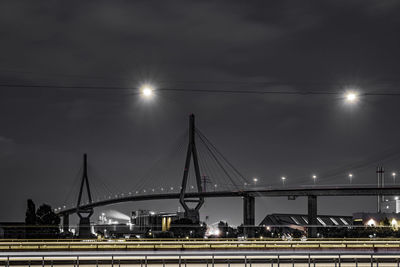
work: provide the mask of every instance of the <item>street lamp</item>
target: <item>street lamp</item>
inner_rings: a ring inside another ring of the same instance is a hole
[[[352,184],[352,181],[353,175],[351,172],[348,176],[350,181],[350,184]]]
[[[396,172],[393,172],[392,174],[393,180],[393,184],[395,184],[396,174],[397,176]]]
[[[315,174],[313,175],[312,176],[314,184],[316,184],[316,182],[317,176]]]
[[[286,177],[282,176],[281,178],[283,186],[285,186]]]
[[[258,180],[258,178],[253,178],[253,181],[255,185],[257,184]]]
[[[353,103],[357,102],[358,98],[358,94],[354,91],[349,91],[345,93],[345,99],[347,103]]]
[[[140,91],[143,97],[147,99],[150,99],[153,95],[154,88],[150,85],[149,84],[145,84],[140,87]]]

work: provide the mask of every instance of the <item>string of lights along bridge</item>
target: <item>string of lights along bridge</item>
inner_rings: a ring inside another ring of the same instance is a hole
[[[96,197],[95,200],[99,202],[101,201],[124,198],[124,197],[148,195],[149,194],[172,193],[180,191],[183,188],[180,186],[162,186],[158,187],[150,187],[138,190],[121,192],[117,193],[109,192],[109,194],[104,194]],[[223,188],[227,184],[219,184],[210,182],[207,176],[203,176],[203,190],[207,191],[216,192],[221,187]],[[254,177],[250,179],[254,182],[248,182],[243,183],[242,189],[257,189],[260,178]],[[322,188],[327,187],[340,185],[342,186],[346,186],[346,184],[318,185],[318,176],[313,174],[310,177],[314,187]],[[374,186],[374,184],[353,184],[354,175],[350,172],[347,176],[347,186],[353,185],[366,186]],[[288,187],[287,182],[287,177],[285,176],[280,177],[282,187],[277,186],[273,187],[269,185],[269,188],[279,189],[282,188],[294,188],[292,187]],[[54,209],[58,212],[68,208],[74,208],[75,204],[72,203],[68,205],[62,205]],[[396,180],[397,173],[392,171],[391,176],[393,182],[388,183],[388,186],[392,186],[397,185]],[[195,186],[190,184],[188,192],[192,191],[195,192]],[[84,203],[89,204],[89,200]],[[209,181],[204,181],[205,178]],[[343,176],[346,178],[346,175]],[[211,183],[210,185],[207,184]]]

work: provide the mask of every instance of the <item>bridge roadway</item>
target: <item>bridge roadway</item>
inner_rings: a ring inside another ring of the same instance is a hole
[[[287,188],[257,188],[244,190],[230,191],[220,191],[196,193],[185,193],[186,198],[202,196],[206,198],[235,197],[243,197],[243,226],[255,226],[255,197],[289,197],[294,199],[298,197],[308,197],[308,221],[310,225],[317,225],[317,197],[322,196],[373,196],[384,195],[389,196],[400,195],[400,186],[388,186],[383,188],[368,186],[356,185],[358,186],[322,186]],[[80,207],[82,209],[87,209],[114,204],[126,202],[171,199],[179,199],[181,193],[164,193],[160,194],[136,195],[130,195],[118,198],[104,200],[87,204]],[[63,209],[57,213],[63,217],[64,229],[67,229],[69,222],[68,216],[76,212],[77,208]],[[311,226],[309,236],[316,237],[316,228]]]
[[[316,187],[306,188],[302,187],[294,188],[284,188],[280,189],[272,188],[266,188],[232,191],[219,191],[196,193],[187,193],[184,195],[188,198],[202,196],[206,198],[233,197],[297,197],[320,196],[367,196],[388,195],[386,196],[395,195],[400,195],[400,186],[380,188],[364,186],[359,186],[357,187]],[[82,208],[92,208],[125,202],[129,202],[153,200],[174,199],[179,199],[181,193],[163,193],[159,194],[137,195],[131,195],[123,197],[104,200],[80,206]],[[60,210],[58,213],[62,215],[75,213],[77,209],[75,208]]]

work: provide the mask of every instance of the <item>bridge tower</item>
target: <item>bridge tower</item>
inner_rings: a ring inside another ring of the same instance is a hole
[[[204,202],[204,197],[200,196],[195,198],[191,198],[186,196],[186,190],[187,184],[190,165],[193,156],[193,162],[195,174],[197,189],[198,193],[202,193],[202,178],[200,175],[200,171],[196,146],[195,141],[195,130],[196,132],[195,123],[195,117],[193,113],[189,117],[189,141],[186,158],[181,189],[180,194],[180,203],[185,211],[185,217],[192,220],[193,223],[198,223],[200,219],[199,216],[199,211]],[[190,203],[196,203],[194,208],[190,206]]]
[[[78,198],[76,210],[78,215],[80,219],[79,224],[79,237],[82,238],[87,238],[92,236],[90,226],[90,218],[93,214],[93,208],[82,208],[82,196],[84,188],[85,186],[89,204],[93,203],[92,202],[92,198],[89,184],[87,168],[87,154],[83,154],[83,171],[81,183]]]

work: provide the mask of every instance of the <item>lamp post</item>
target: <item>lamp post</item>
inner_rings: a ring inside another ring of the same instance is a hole
[[[254,185],[256,185],[258,181],[258,178],[253,178]]]
[[[151,99],[153,96],[154,88],[149,84],[143,84],[140,88],[141,95],[145,98],[147,99]]]
[[[352,184],[352,181],[353,175],[351,172],[348,176],[350,181],[350,184]]]
[[[286,177],[284,176],[281,177],[281,178],[283,186],[285,186]]]
[[[359,95],[357,92],[353,91],[347,91],[344,96],[347,103],[352,104],[356,103],[358,101]]]
[[[315,174],[313,175],[312,176],[314,184],[315,186],[317,177]]]
[[[396,174],[397,176],[396,172],[393,172],[392,174],[393,180],[393,184],[397,183],[396,182],[395,178],[396,180]]]

